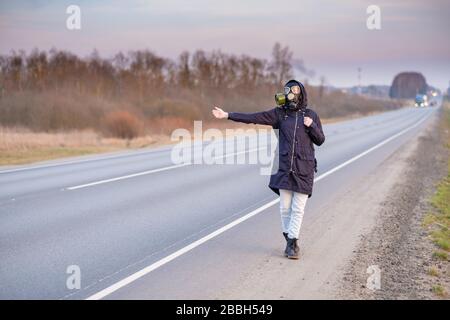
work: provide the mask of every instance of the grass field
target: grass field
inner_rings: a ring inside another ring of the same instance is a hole
[[[161,129],[159,133],[150,133],[130,140],[117,138],[108,138],[93,130],[76,130],[53,133],[35,132],[25,128],[4,128],[0,127],[0,165],[17,165],[61,158],[94,154],[124,150],[129,149],[135,149],[165,145],[171,143],[169,131]],[[235,129],[239,128],[246,129],[252,128],[241,124],[228,121],[213,121],[203,124],[204,129],[212,128],[216,128],[222,131],[228,128]],[[339,117],[322,119],[322,124],[333,123],[337,122],[375,114],[380,112],[371,112],[366,114],[358,113],[352,114],[345,117]],[[170,127],[185,127],[189,124],[186,121],[178,123],[174,123],[167,119],[166,122],[158,123],[158,125],[167,129]],[[256,128],[267,128],[267,126],[256,126]]]
[[[134,149],[146,147],[162,145],[170,142],[169,137],[165,135],[152,135],[144,136],[129,140],[116,138],[106,138],[93,131],[72,131],[56,133],[37,133],[24,129],[10,129],[0,128],[0,165],[10,165],[25,164],[34,162],[54,159],[68,157],[109,152],[127,149]]]
[[[431,238],[436,247],[436,249],[433,254],[433,258],[443,263],[448,267],[450,247],[450,160],[449,158],[447,176],[438,184],[436,191],[430,200],[433,209],[425,216],[423,223],[429,232]],[[446,147],[450,149],[450,102],[445,102],[443,112],[444,116],[441,122],[441,129],[444,135],[445,135]],[[439,284],[435,284],[432,288],[432,291],[437,295],[443,297],[447,296],[448,294],[443,286]],[[430,267],[429,274],[436,277],[441,277],[440,272],[434,267]]]

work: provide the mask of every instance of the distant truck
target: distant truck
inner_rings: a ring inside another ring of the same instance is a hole
[[[437,97],[439,96],[439,92],[436,90],[435,90],[431,92],[431,98],[429,102],[429,105],[432,107],[437,105],[438,104]]]
[[[417,94],[415,98],[415,106],[418,107],[427,107],[428,105],[428,99],[427,95],[421,94]]]

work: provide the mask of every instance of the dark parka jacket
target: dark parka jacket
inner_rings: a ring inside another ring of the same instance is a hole
[[[229,112],[228,119],[239,122],[267,125],[271,125],[274,129],[279,129],[279,171],[271,176],[269,186],[275,193],[279,194],[279,189],[285,189],[306,194],[310,197],[312,193],[316,164],[314,144],[319,146],[324,143],[325,138],[319,116],[313,110],[306,108],[307,104],[307,99],[306,92],[302,84],[299,82],[302,92],[303,99],[299,104],[299,110],[295,111],[279,107],[266,111],[254,113],[245,113]],[[303,121],[305,117],[310,117],[313,121],[310,127],[306,127]]]

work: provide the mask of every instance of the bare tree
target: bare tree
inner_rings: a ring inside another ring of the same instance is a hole
[[[208,114],[211,101],[225,103],[231,108],[238,105],[243,106],[249,111],[272,101],[272,95],[266,92],[274,92],[276,86],[291,77],[293,72],[292,53],[288,48],[275,43],[272,54],[272,59],[268,61],[249,56],[228,54],[219,50],[210,52],[198,50],[191,54],[185,51],[174,61],[159,56],[148,50],[131,51],[125,54],[120,52],[110,58],[104,58],[95,50],[88,57],[79,57],[69,52],[55,49],[48,51],[34,50],[27,55],[24,51],[13,52],[0,58],[0,124],[13,125],[24,125],[34,129],[83,128],[97,125],[105,115],[118,109],[127,111],[139,117],[177,117],[189,119]],[[181,88],[180,95],[174,95],[169,84],[176,84]],[[171,111],[165,113],[159,110]]]
[[[319,98],[322,98],[323,96],[325,87],[326,79],[324,76],[321,76],[320,79],[319,94]]]
[[[193,75],[190,66],[189,61],[190,55],[188,51],[185,51],[180,54],[178,61],[178,82],[181,86],[185,88],[189,88],[192,87],[193,83]]]
[[[278,85],[292,78],[293,78],[292,69],[292,58],[293,54],[290,50],[288,46],[283,47],[278,43],[276,43],[273,48],[272,53],[272,59],[269,65],[270,76],[273,80],[274,84]]]

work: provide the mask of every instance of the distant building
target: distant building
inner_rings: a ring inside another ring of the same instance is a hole
[[[412,99],[418,94],[426,94],[428,87],[425,77],[421,73],[413,72],[404,72],[396,75],[390,88],[389,96],[392,98],[408,99]]]

